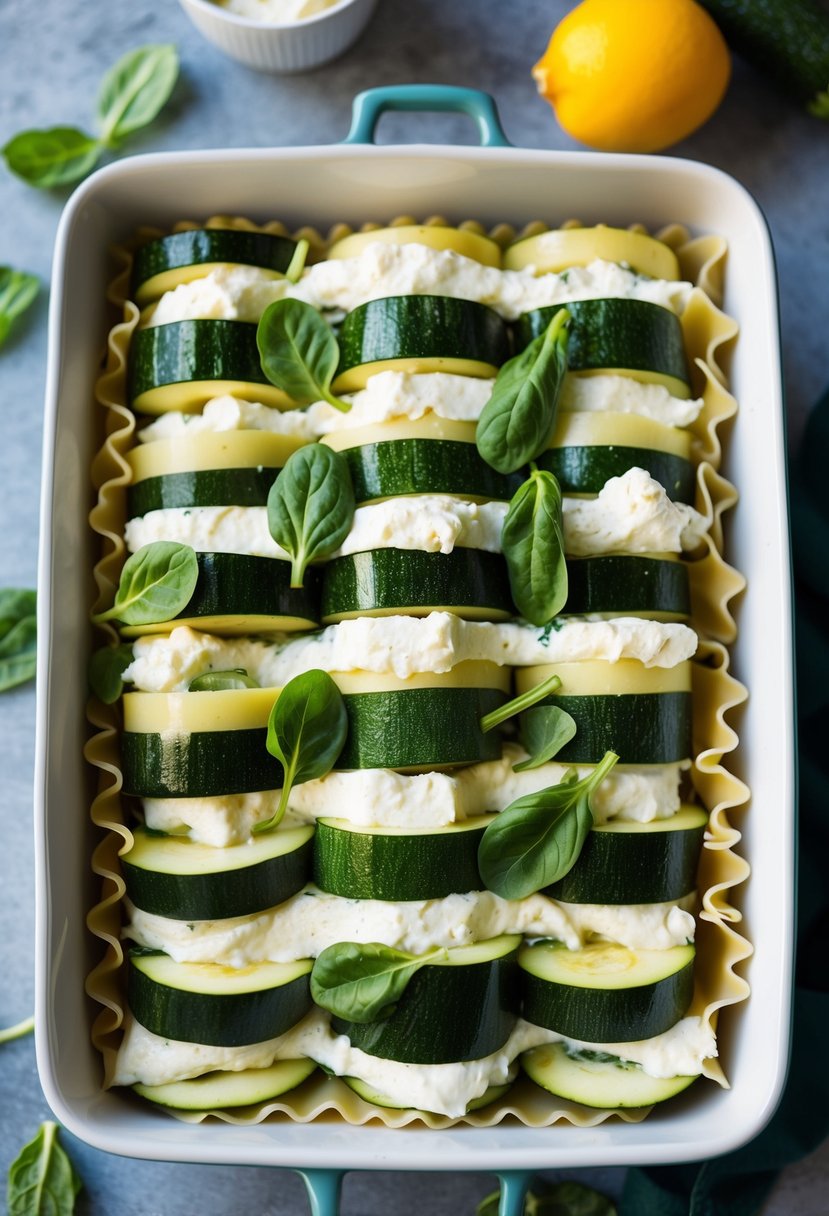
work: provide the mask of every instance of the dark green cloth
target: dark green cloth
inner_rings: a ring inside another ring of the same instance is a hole
[[[829,1134],[829,1051],[825,1030],[829,1024],[829,886],[826,882],[826,859],[829,855],[829,492],[826,470],[829,452],[829,391],[810,416],[797,459],[791,463],[790,485],[795,583],[797,718],[800,768],[798,929],[792,1058],[788,1082],[779,1108],[768,1127],[743,1148],[701,1164],[630,1170],[620,1208],[620,1216],[753,1216],[760,1212],[781,1168],[812,1152]]]

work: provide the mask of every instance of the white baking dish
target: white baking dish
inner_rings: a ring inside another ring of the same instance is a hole
[[[752,1137],[770,1117],[781,1092],[787,1061],[792,960],[794,780],[790,582],[781,384],[774,266],[768,233],[757,207],[742,187],[714,168],[677,159],[526,151],[506,147],[488,97],[459,93],[368,97],[355,124],[355,138],[369,139],[383,107],[436,109],[453,103],[475,116],[487,148],[360,145],[158,155],[126,159],[95,174],[75,193],[63,216],[55,252],[46,410],[41,533],[36,824],[37,846],[37,1014],[39,1071],[48,1102],[67,1128],[95,1146],[126,1155],[168,1160],[358,1169],[494,1170],[678,1161],[714,1156]],[[135,1101],[124,1091],[101,1092],[101,1063],[89,1041],[91,1009],[82,985],[101,947],[85,930],[85,912],[99,895],[89,863],[95,836],[88,817],[92,778],[82,759],[91,577],[97,543],[86,523],[91,500],[89,464],[100,437],[92,392],[108,322],[105,303],[109,245],[143,224],[225,213],[317,226],[438,212],[455,221],[473,217],[484,222],[579,219],[617,224],[683,222],[695,232],[721,232],[730,243],[725,305],[743,328],[729,371],[742,410],[729,443],[725,472],[740,488],[741,501],[728,526],[728,558],[749,577],[750,592],[740,607],[733,671],[750,686],[751,700],[739,723],[741,747],[733,767],[755,791],[750,811],[737,819],[754,875],[738,897],[756,953],[748,972],[754,992],[749,1003],[723,1012],[720,1041],[731,1090],[703,1082],[638,1125],[611,1120],[591,1130],[563,1125],[537,1130],[511,1124],[436,1132],[338,1124],[185,1125]]]

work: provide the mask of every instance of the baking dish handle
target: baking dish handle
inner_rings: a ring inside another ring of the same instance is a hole
[[[338,1216],[343,1173],[337,1170],[331,1169],[311,1169],[297,1171],[305,1183],[311,1206],[311,1216]],[[522,1171],[505,1171],[499,1174],[500,1190],[499,1216],[522,1216],[524,1209],[524,1202],[532,1176],[532,1172]]]
[[[481,145],[485,147],[512,147],[503,129],[494,99],[491,95],[480,90],[447,85],[412,84],[379,87],[362,92],[354,98],[351,130],[343,142],[354,144],[373,144],[378,119],[388,111],[465,113],[475,121],[480,135]]]

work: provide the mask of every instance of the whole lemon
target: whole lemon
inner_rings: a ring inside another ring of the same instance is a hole
[[[575,139],[599,149],[612,151],[651,152],[668,147],[691,133],[713,114],[723,97],[730,77],[731,63],[728,48],[715,22],[695,0],[583,0],[556,27],[543,57],[532,70],[540,93],[551,102],[560,125]]]

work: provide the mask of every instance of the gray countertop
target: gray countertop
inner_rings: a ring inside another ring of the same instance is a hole
[[[551,29],[570,6],[562,0],[456,0],[380,0],[374,21],[359,43],[336,63],[298,77],[261,76],[227,60],[200,38],[173,0],[38,0],[3,0],[0,4],[0,144],[25,127],[89,123],[101,74],[123,53],[143,43],[175,41],[182,56],[183,78],[163,118],[129,145],[132,152],[230,146],[321,144],[342,140],[348,128],[352,95],[369,86],[416,81],[470,85],[495,94],[507,133],[518,146],[574,148],[536,92],[528,69],[543,51]],[[796,442],[806,415],[826,383],[824,280],[829,269],[826,188],[829,181],[829,140],[826,126],[805,116],[765,86],[761,78],[738,63],[728,97],[711,123],[671,152],[720,166],[752,190],[769,220],[778,259],[790,437]],[[301,1183],[291,1172],[164,1164],[109,1157],[64,1134],[64,1140],[86,1184],[79,1212],[139,1216],[298,1213],[306,1210]],[[0,584],[35,586],[40,444],[45,368],[47,291],[0,355]],[[33,1005],[33,871],[31,817],[35,690],[30,686],[0,696],[0,765],[5,774],[0,869],[0,1027],[27,1017]],[[344,1216],[470,1215],[493,1182],[487,1176],[360,1174],[345,1181]],[[48,283],[54,234],[64,197],[32,190],[0,168],[0,263],[35,271]],[[17,1152],[49,1114],[39,1087],[31,1037],[3,1047],[0,1088],[0,1180]],[[817,1216],[824,1211],[829,1152],[825,1149],[784,1174],[766,1210],[768,1216]],[[473,142],[471,123],[451,116],[394,116],[382,120],[380,142]],[[579,1175],[611,1193],[619,1193],[622,1170],[600,1170]],[[187,211],[198,217],[198,198]]]

